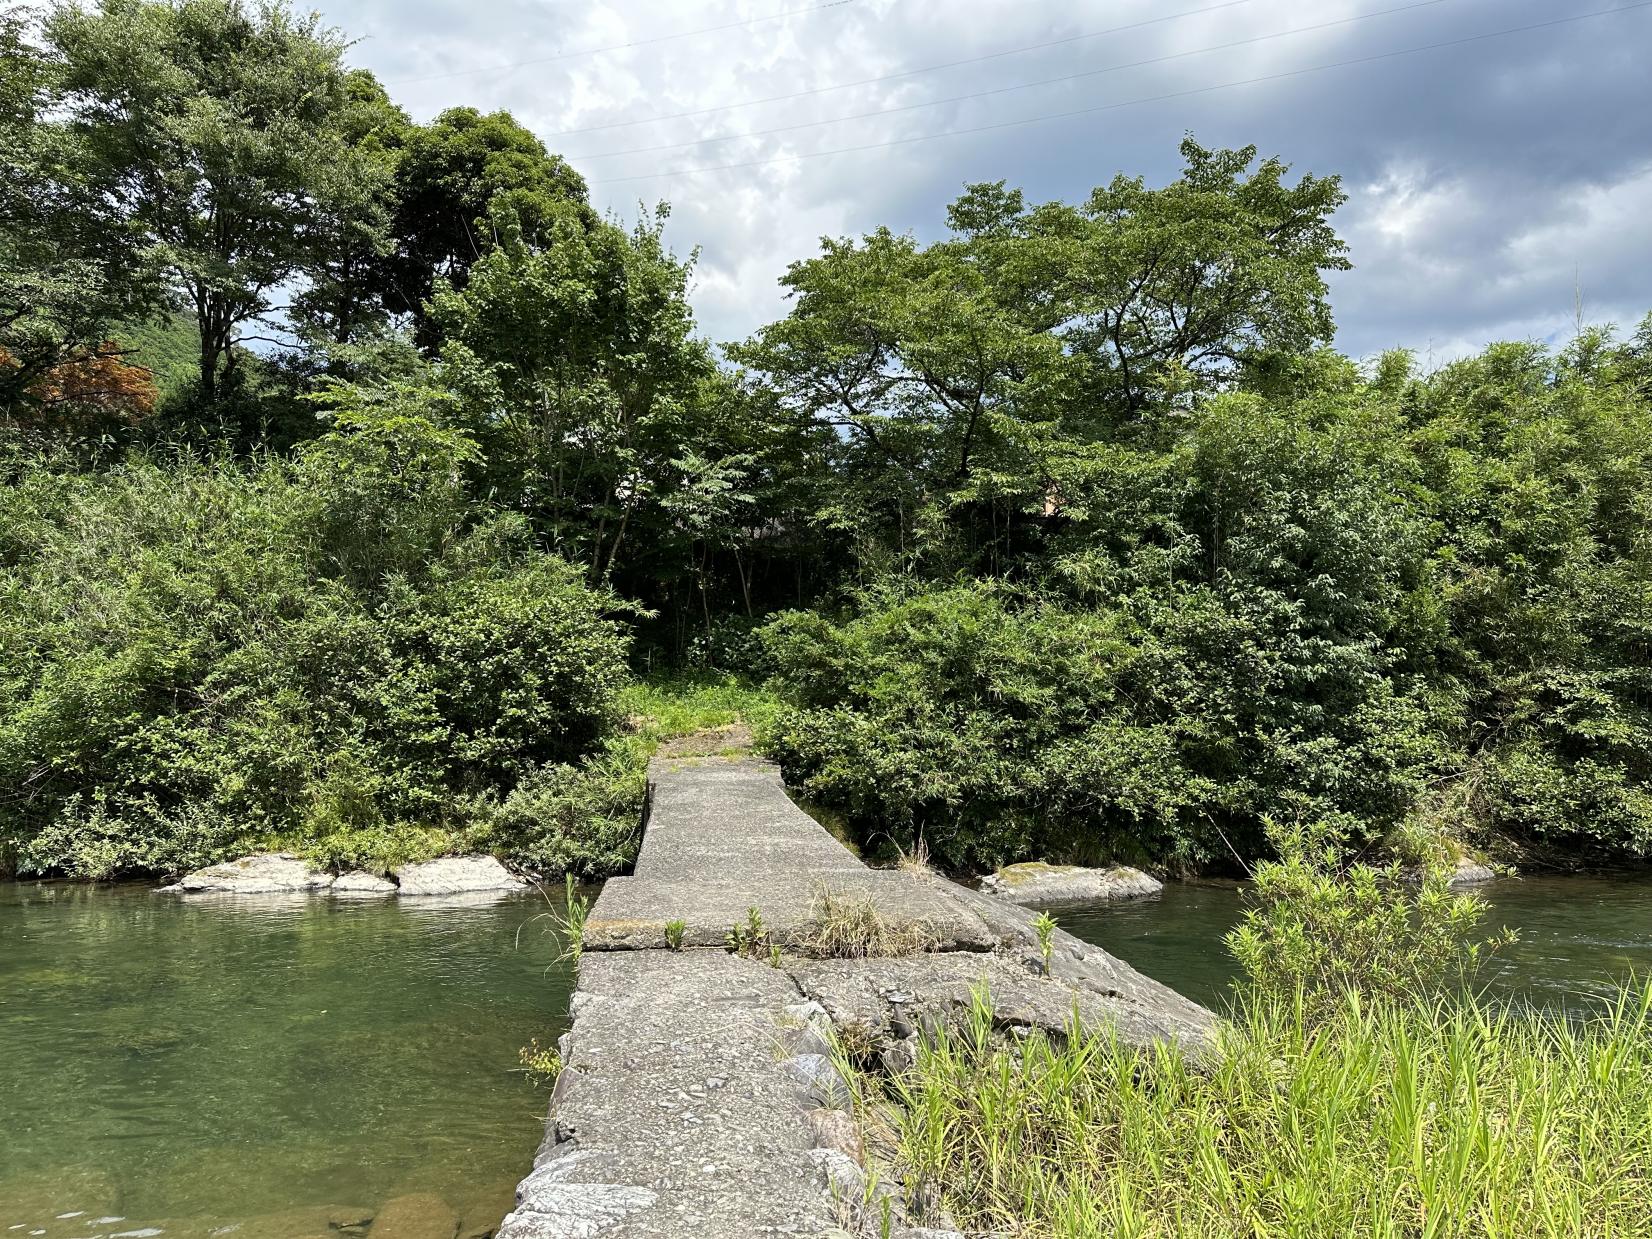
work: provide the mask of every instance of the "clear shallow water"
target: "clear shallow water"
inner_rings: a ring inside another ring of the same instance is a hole
[[[564,1029],[570,974],[536,916],[547,908],[537,895],[484,904],[287,897],[184,901],[143,889],[0,883],[0,1239],[43,1232],[52,1239],[159,1229],[167,1236],[206,1235],[233,1226],[236,1239],[301,1239],[342,1233],[332,1225],[376,1214],[397,1197],[433,1195],[462,1220],[461,1236],[483,1234],[499,1223],[540,1139],[547,1097],[525,1081],[517,1050],[533,1036],[548,1045]]]
[[[0,883],[0,1239],[41,1231],[52,1239],[157,1231],[175,1237],[232,1233],[236,1239],[345,1239],[335,1223],[379,1216],[397,1199],[458,1214],[463,1238],[496,1226],[538,1143],[546,1100],[518,1071],[517,1049],[534,1036],[547,1045],[564,1029],[570,975],[535,917],[547,908],[536,896],[483,905],[306,898],[186,902],[136,889]],[[1545,877],[1490,884],[1494,921],[1520,928],[1523,938],[1487,974],[1493,993],[1579,1010],[1632,975],[1652,975],[1652,880]],[[1062,925],[1203,1002],[1221,1004],[1232,969],[1220,941],[1240,911],[1234,886],[1172,884],[1157,899],[1056,911]],[[371,1239],[398,1239],[387,1226],[375,1225]]]
[[[1578,1012],[1591,1009],[1633,977],[1652,977],[1652,877],[1538,877],[1498,880],[1475,889],[1492,904],[1486,924],[1519,930],[1519,941],[1493,959],[1480,978],[1492,999],[1522,1000]],[[1236,884],[1170,883],[1159,896],[1143,900],[1052,910],[1062,927],[1126,960],[1138,969],[1208,1005],[1222,1006],[1235,970],[1221,940],[1242,911]]]

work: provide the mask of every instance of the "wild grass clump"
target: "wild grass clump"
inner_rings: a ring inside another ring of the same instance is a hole
[[[1312,1018],[1332,1018],[1350,995],[1417,1000],[1470,988],[1478,970],[1491,955],[1515,939],[1513,931],[1486,932],[1487,903],[1475,895],[1454,893],[1449,887],[1449,868],[1442,855],[1429,860],[1417,874],[1409,874],[1396,862],[1381,868],[1357,861],[1334,824],[1322,821],[1281,823],[1269,821],[1266,836],[1279,859],[1257,863],[1245,893],[1246,909],[1241,924],[1225,937],[1227,947],[1242,968],[1250,994],[1298,1001]]]
[[[814,893],[810,921],[792,944],[797,953],[818,958],[855,959],[900,956],[928,950],[934,945],[933,935],[922,923],[894,923],[884,918],[871,897],[835,892],[822,884]]]
[[[700,732],[710,732],[742,724],[757,731],[765,727],[782,706],[778,698],[741,677],[732,674],[686,673],[643,678],[619,690],[619,707],[636,733],[650,746]]]
[[[1077,1033],[1064,1041],[1035,1036],[1016,1047],[992,1040],[989,1013],[921,1045],[916,1070],[887,1084],[898,1109],[895,1161],[912,1183],[942,1185],[946,1202],[964,1231],[1037,1236],[1445,1236],[1652,1235],[1652,984],[1585,1019],[1515,1008],[1484,1009],[1465,1001],[1410,1002],[1350,996],[1333,1020],[1306,1019],[1302,1005],[1269,999],[1248,1003],[1220,1035],[1220,1057],[1197,1062],[1170,1045],[1146,1054],[1122,1045],[1110,1032]]]
[[[551,910],[532,919],[544,918],[549,922],[548,931],[559,944],[558,961],[577,964],[583,952],[585,927],[592,904],[588,897],[579,892],[573,873],[564,874],[565,896],[561,907],[557,907],[541,888],[540,893],[551,905]]]

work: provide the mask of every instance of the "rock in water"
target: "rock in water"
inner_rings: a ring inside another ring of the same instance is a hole
[[[331,890],[336,894],[363,895],[394,894],[398,890],[394,883],[380,876],[363,871],[357,870],[339,876],[332,885]]]
[[[256,894],[321,890],[332,886],[332,876],[315,868],[298,856],[285,852],[254,855],[210,866],[186,875],[178,883],[161,889],[186,893]]]
[[[376,1239],[455,1239],[459,1228],[459,1218],[444,1200],[430,1193],[417,1193],[398,1197],[387,1203],[372,1221],[370,1232]]]
[[[1029,862],[1005,866],[982,880],[980,889],[1021,905],[1032,907],[1075,902],[1132,898],[1158,894],[1163,884],[1140,870],[1123,866],[1103,869]]]
[[[1467,856],[1461,856],[1456,860],[1454,870],[1448,881],[1448,886],[1457,887],[1478,884],[1494,880],[1498,875],[1489,867]]]
[[[404,866],[394,871],[401,895],[449,895],[479,892],[519,890],[526,886],[525,882],[511,874],[495,857],[483,855],[448,857]]]

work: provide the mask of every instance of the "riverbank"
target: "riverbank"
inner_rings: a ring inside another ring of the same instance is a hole
[[[1106,1033],[1004,1042],[984,1011],[971,1027],[926,1038],[909,1073],[858,1077],[862,1123],[905,1178],[930,1184],[964,1231],[1079,1239],[1100,1234],[1148,1236],[1285,1233],[1313,1239],[1350,1235],[1523,1236],[1646,1235],[1652,1161],[1652,987],[1629,991],[1591,1020],[1470,1004],[1382,1003],[1349,1008],[1325,1027],[1307,1025],[1289,1004],[1253,1004],[1222,1030],[1218,1057],[1196,1065],[1174,1049],[1142,1056]]]

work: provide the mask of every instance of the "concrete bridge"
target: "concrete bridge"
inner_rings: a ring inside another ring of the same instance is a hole
[[[588,918],[572,1015],[544,1142],[496,1239],[746,1239],[751,1236],[876,1236],[887,1207],[896,1239],[939,1239],[954,1234],[932,1203],[903,1198],[899,1185],[867,1173],[847,1086],[828,1057],[834,1028],[892,1072],[911,1063],[920,1030],[956,1021],[985,982],[999,1027],[1061,1031],[1076,1014],[1085,1024],[1111,1023],[1126,1042],[1144,1045],[1167,1037],[1202,1044],[1214,1024],[1209,1012],[1096,948],[1057,930],[1048,975],[1030,912],[921,871],[869,869],[786,796],[775,766],[745,759],[657,759],[651,767],[647,828],[633,876],[610,880]],[[836,959],[827,940],[834,909],[903,948],[901,955]],[[744,926],[740,954],[726,948],[735,926]]]

